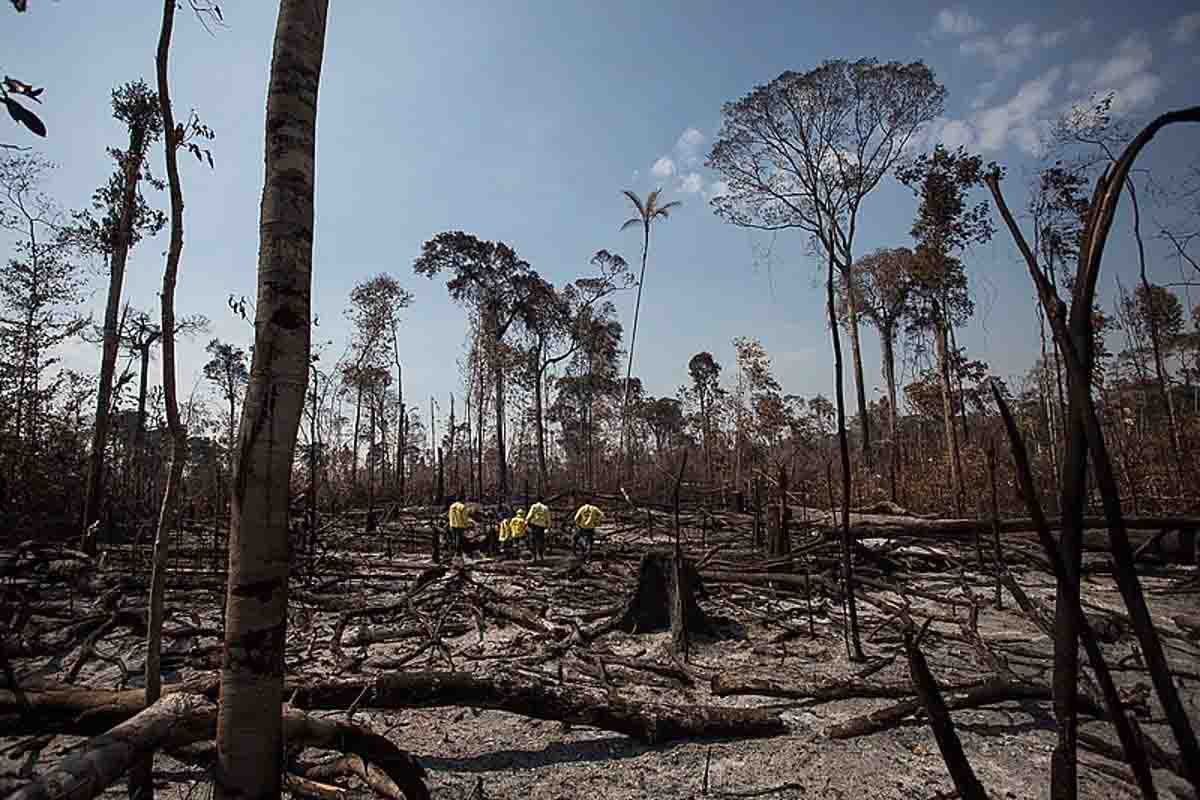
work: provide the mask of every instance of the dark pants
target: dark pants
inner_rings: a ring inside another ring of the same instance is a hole
[[[528,524],[528,534],[530,541],[530,547],[535,559],[539,559],[544,558],[546,549],[545,542],[545,528],[532,524]]]
[[[451,557],[462,554],[463,533],[465,529],[453,528],[449,528],[448,543]]]
[[[585,550],[584,557],[590,557],[593,548],[595,533],[594,529],[590,529],[576,528],[576,537],[584,542]]]

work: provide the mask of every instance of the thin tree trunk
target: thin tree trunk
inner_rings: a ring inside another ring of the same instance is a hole
[[[541,358],[539,354],[537,368],[535,372],[534,401],[536,422],[535,430],[538,465],[538,475],[537,490],[539,496],[543,496],[546,490],[547,470],[544,424],[543,376],[540,363]]]
[[[357,479],[357,473],[359,449],[362,399],[363,391],[363,384],[361,371],[355,370],[355,379],[358,384],[357,388],[355,408],[355,417],[353,433],[350,490],[353,495]]]
[[[183,197],[177,162],[177,139],[169,91],[168,64],[176,0],[165,0],[156,58],[157,87],[160,113],[164,127],[164,146],[171,210],[170,236],[161,295],[161,329],[163,353],[163,388],[167,422],[172,442],[169,469],[156,530],[150,586],[145,661],[145,703],[148,708],[161,697],[161,653],[166,569],[169,551],[171,523],[174,519],[183,469],[187,456],[187,436],[179,415],[175,363],[175,322],[174,297],[183,243]],[[151,800],[154,795],[152,775],[153,752],[134,763],[129,773],[128,792],[131,800]],[[143,388],[139,405],[139,421],[144,410],[144,388],[149,346],[148,342],[143,351]]]
[[[82,522],[83,536],[82,549],[89,554],[96,554],[95,540],[86,535],[88,527],[98,518],[103,496],[106,445],[108,437],[114,374],[118,355],[119,333],[118,316],[126,265],[131,242],[131,231],[147,131],[144,126],[134,124],[130,129],[129,148],[125,157],[120,216],[109,256],[110,274],[104,324],[102,356],[91,450],[88,464],[87,491]]]
[[[317,439],[318,397],[318,379],[315,363],[312,367],[311,385],[307,392],[311,399],[311,410],[309,436],[309,484],[306,496],[306,505],[308,552],[315,553],[315,541],[318,524],[317,515],[317,501],[319,466],[319,443]]]
[[[455,396],[452,391],[449,396],[450,408],[449,424],[447,435],[447,454],[451,460],[450,484],[457,489],[459,481],[458,466],[458,459],[456,449],[457,427],[458,426],[455,407]]]
[[[952,389],[949,368],[949,360],[946,322],[940,321],[935,324],[935,337],[942,397],[946,452],[951,472],[951,480],[957,514],[961,517],[964,512],[964,491],[962,483],[961,464],[956,426],[951,397]]]
[[[834,356],[835,374],[835,394],[842,483],[841,510],[842,514],[841,527],[842,561],[845,601],[847,612],[849,640],[847,644],[848,656],[851,661],[859,661],[864,658],[859,633],[853,579],[853,566],[849,520],[851,488],[851,476],[848,441],[846,427],[843,382],[843,360],[836,312],[834,286],[835,260],[830,252],[827,273],[827,311],[829,319]]]
[[[622,404],[621,421],[621,435],[622,457],[627,469],[631,464],[630,447],[628,425],[628,409],[631,381],[632,368],[640,310],[640,305],[644,284],[644,278],[646,269],[650,234],[650,223],[648,219],[644,223],[644,238],[641,268],[638,284],[627,365],[627,371]]]
[[[848,267],[845,274],[847,307],[847,320],[852,349],[852,357],[858,410],[862,435],[861,449],[864,466],[869,467],[873,462],[870,433],[870,421],[867,406],[860,343],[860,332],[851,271]]]
[[[217,736],[216,800],[264,800],[280,796],[283,751],[281,718],[289,559],[288,523],[289,482],[308,373],[311,337],[311,283],[317,95],[324,47],[328,0],[281,0],[275,38],[266,116],[266,162],[260,226],[259,272],[255,344],[243,415],[232,518],[224,652]]]
[[[892,502],[897,502],[898,456],[898,426],[897,389],[895,373],[894,330],[889,326],[880,329],[880,336],[882,351],[883,370],[888,393],[889,405],[888,419],[890,444],[889,449],[889,473],[890,497]]]
[[[508,494],[508,473],[506,455],[505,428],[504,383],[504,375],[500,358],[501,344],[501,337],[497,334],[494,339],[494,348],[493,379],[495,384],[497,455],[497,494],[499,502],[503,503],[507,502]]]
[[[144,449],[146,408],[148,385],[148,375],[150,348],[152,344],[152,340],[139,344],[140,372],[137,415],[132,446],[134,467],[134,489],[139,507],[144,499],[142,491],[142,484],[145,458]]]
[[[476,497],[481,499],[483,495],[484,483],[483,463],[484,441],[484,380],[482,358],[482,352],[477,360],[478,377],[477,412],[477,435],[476,466],[477,478]]]

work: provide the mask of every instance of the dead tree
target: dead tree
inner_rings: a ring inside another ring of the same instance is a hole
[[[1069,419],[1063,490],[1064,531],[1062,544],[1067,577],[1073,582],[1077,578],[1082,526],[1081,521],[1089,453],[1105,512],[1115,568],[1113,572],[1147,663],[1148,670],[1194,788],[1200,789],[1200,748],[1170,673],[1163,649],[1141,589],[1121,509],[1119,490],[1090,389],[1095,341],[1092,312],[1103,251],[1125,183],[1138,154],[1161,129],[1176,122],[1200,122],[1200,106],[1161,115],[1144,128],[1097,181],[1087,213],[1069,310],[1040,268],[1034,254],[1008,208],[1000,189],[1001,172],[996,166],[986,180],[1003,219],[1028,266],[1041,303],[1066,362],[1068,375]],[[1056,693],[1064,698],[1057,711],[1062,732],[1053,764],[1063,775],[1054,781],[1055,797],[1075,797],[1076,787],[1076,728],[1073,692],[1067,693],[1067,677],[1074,683],[1075,669],[1056,677]],[[1067,585],[1075,597],[1071,599],[1061,593],[1056,648],[1060,653],[1074,653],[1079,630],[1077,618],[1070,606],[1078,600],[1077,583]]]
[[[626,602],[625,606],[614,622],[615,628],[631,633],[642,633],[670,629],[675,650],[683,650],[688,637],[697,633],[708,633],[710,629],[707,619],[697,600],[704,592],[703,583],[693,562],[670,551],[653,551],[643,554],[639,567],[637,586]]]

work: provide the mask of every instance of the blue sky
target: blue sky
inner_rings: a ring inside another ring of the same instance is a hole
[[[826,58],[925,59],[949,91],[945,116],[930,129],[929,140],[966,145],[1007,166],[1009,205],[1024,207],[1038,132],[1072,101],[1094,90],[1116,90],[1119,107],[1135,119],[1200,100],[1195,94],[1200,18],[1194,3],[1013,3],[1003,5],[772,3],[496,2],[419,4],[333,0],[319,104],[313,304],[322,319],[316,338],[335,340],[334,357],[346,340],[343,309],[353,283],[381,271],[393,272],[417,298],[405,320],[406,395],[416,398],[456,391],[465,315],[446,298],[444,283],[414,276],[411,267],[423,241],[446,228],[506,241],[552,282],[560,283],[585,272],[590,254],[603,247],[637,262],[641,234],[617,229],[629,214],[622,188],[644,193],[658,185],[684,206],[654,232],[634,369],[653,394],[674,394],[693,352],[709,349],[732,373],[734,336],[757,336],[770,353],[785,391],[803,395],[832,391],[832,369],[817,270],[799,234],[758,235],[720,223],[706,205],[715,178],[701,164],[720,121],[720,106],[787,70],[808,70]],[[224,7],[227,25],[210,36],[189,13],[178,16],[172,75],[177,117],[194,107],[215,131],[216,171],[185,161],[186,239],[178,299],[180,313],[206,313],[214,336],[248,345],[253,330],[225,308],[228,294],[254,296],[266,88],[276,4],[259,0]],[[106,4],[33,1],[27,14],[3,13],[0,70],[45,88],[42,115],[51,132],[39,149],[61,166],[48,189],[66,207],[82,207],[111,170],[103,148],[124,140],[109,111],[109,91],[125,80],[144,76],[152,84],[159,4],[142,1],[139,16]],[[959,341],[1005,378],[1025,372],[1039,347],[1029,281],[1007,234],[966,258],[979,310]],[[889,183],[868,198],[860,217],[858,252],[906,244],[915,204],[907,190]],[[130,263],[125,297],[156,314],[166,237],[138,247]],[[1170,132],[1154,143],[1145,165],[1160,168],[1195,155],[1196,130]],[[1106,262],[1103,289],[1111,289],[1114,273],[1133,265],[1124,216]],[[187,392],[204,362],[205,336],[181,346],[181,389]],[[1152,246],[1153,279],[1179,279],[1178,263],[1156,244]],[[96,349],[81,343],[65,353],[68,366],[95,370]],[[868,381],[879,385],[877,348],[869,331],[863,343]],[[105,285],[97,270],[89,306],[101,309]],[[628,328],[634,300],[631,292],[619,304]],[[154,169],[162,174],[162,149],[154,150]],[[24,135],[14,128],[2,140],[15,141]]]

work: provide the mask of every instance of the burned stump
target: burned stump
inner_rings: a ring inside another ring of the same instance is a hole
[[[643,555],[639,566],[637,587],[627,601],[614,627],[630,633],[642,633],[670,629],[675,650],[686,650],[688,639],[696,633],[710,633],[710,625],[696,598],[704,594],[702,580],[693,562],[670,551],[652,551]]]

